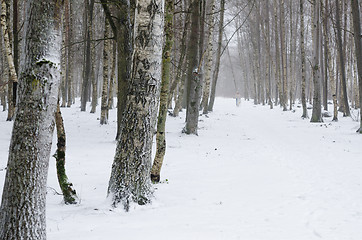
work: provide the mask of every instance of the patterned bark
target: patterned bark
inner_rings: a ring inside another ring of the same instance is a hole
[[[24,50],[20,65],[19,99],[9,151],[9,156],[0,212],[0,239],[34,239],[41,240],[46,239],[45,213],[46,185],[49,159],[54,127],[54,115],[56,108],[59,82],[60,78],[58,66],[60,62],[61,30],[60,18],[61,12],[61,1],[47,0],[34,0],[26,2],[25,41]]]
[[[165,127],[167,116],[167,107],[169,88],[170,77],[171,59],[171,52],[173,45],[173,24],[174,0],[166,0],[165,12],[165,22],[164,31],[166,36],[165,45],[163,50],[162,69],[162,78],[160,100],[159,112],[157,125],[156,142],[157,145],[155,158],[152,166],[151,173],[151,180],[154,182],[160,182],[160,174],[166,149]]]
[[[203,108],[203,114],[207,114],[208,112],[208,105],[210,92],[211,76],[212,70],[213,50],[213,42],[214,22],[215,1],[211,0],[210,4],[211,6],[211,10],[210,15],[208,21],[209,30],[208,33],[208,38],[207,36],[208,41],[205,60],[206,62],[205,73],[204,84],[203,99],[201,105]]]
[[[107,115],[108,109],[108,81],[109,75],[108,77],[109,67],[109,55],[110,45],[109,40],[105,40],[104,42],[103,57],[103,82],[102,89],[101,110],[100,125],[107,124],[108,122],[108,113]],[[107,20],[105,20],[104,40],[105,39],[107,39],[109,35],[108,33],[109,31],[109,24]],[[111,91],[109,94],[111,95]]]
[[[151,121],[156,109],[157,94],[160,83],[161,77],[162,43],[163,33],[163,0],[139,0],[137,3],[135,19],[135,47],[133,55],[132,77],[128,87],[127,100],[125,110],[123,114],[120,132],[109,184],[108,192],[114,206],[121,204],[127,212],[131,203],[145,204],[151,201],[152,191],[150,177],[151,161],[152,131]]]

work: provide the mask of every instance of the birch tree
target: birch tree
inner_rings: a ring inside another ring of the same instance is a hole
[[[45,212],[47,174],[54,127],[54,115],[56,108],[60,76],[59,72],[61,37],[61,16],[62,0],[29,0],[26,5],[25,44],[23,55],[20,62],[19,100],[10,143],[9,156],[0,212],[0,239],[33,239],[42,240],[46,239]]]
[[[151,201],[152,191],[150,176],[151,163],[152,129],[151,124],[155,115],[156,109],[157,94],[161,79],[162,44],[163,32],[163,0],[138,0],[136,4],[137,8],[135,16],[135,42],[133,56],[132,76],[128,86],[126,107],[122,119],[121,128],[109,183],[108,194],[112,201],[113,206],[122,205],[127,212],[131,203],[136,203],[141,205],[146,204]]]
[[[165,11],[165,22],[164,31],[166,36],[164,50],[163,48],[162,71],[162,77],[161,90],[159,110],[158,120],[157,124],[156,143],[156,153],[154,161],[152,166],[151,173],[151,180],[154,182],[160,182],[160,173],[163,162],[164,157],[166,150],[166,139],[165,137],[166,133],[165,129],[167,114],[168,95],[170,78],[171,58],[171,52],[173,44],[173,24],[174,0],[166,0]]]
[[[108,87],[109,75],[108,77],[109,69],[109,56],[110,44],[109,40],[105,40],[109,37],[108,31],[109,33],[109,24],[107,19],[105,19],[104,41],[103,58],[103,80],[102,89],[101,110],[100,123],[101,125],[109,123],[108,122],[108,96],[107,98],[108,92]],[[110,90],[109,94],[109,98],[111,97],[112,93]]]

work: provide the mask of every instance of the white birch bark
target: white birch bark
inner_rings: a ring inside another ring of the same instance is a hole
[[[214,12],[216,7],[215,5],[215,1],[211,0],[210,5],[211,5],[211,9],[209,18],[208,23],[209,28],[208,35],[207,39],[208,39],[206,54],[205,79],[202,104],[203,110],[203,114],[207,114],[208,112],[208,106],[210,91],[211,80],[212,74],[213,51],[213,42],[214,22]]]
[[[115,156],[110,179],[108,192],[114,207],[121,203],[127,212],[132,202],[142,205],[151,201],[152,193],[153,192],[150,179],[152,136],[152,127],[153,117],[157,111],[157,95],[161,79],[162,44],[163,34],[163,24],[164,0],[139,0],[135,3],[137,4],[135,19],[135,43],[133,55],[132,77],[128,87],[127,100],[122,122]]]

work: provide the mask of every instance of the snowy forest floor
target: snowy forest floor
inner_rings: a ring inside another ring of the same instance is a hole
[[[188,136],[181,133],[184,123],[184,111],[179,118],[168,117],[167,122],[167,150],[161,175],[162,183],[155,185],[155,197],[152,204],[147,206],[133,206],[128,214],[121,209],[112,209],[106,195],[109,176],[115,150],[116,110],[110,110],[110,124],[101,126],[98,121],[99,113],[80,112],[79,105],[62,109],[67,137],[66,167],[69,179],[74,185],[80,198],[80,204],[71,206],[62,204],[62,196],[54,193],[60,191],[57,183],[54,158],[50,159],[47,206],[47,232],[49,240],[71,240],[132,239],[183,240],[187,239],[228,240],[238,239],[247,240],[312,240],[317,239],[340,240],[362,240],[362,136],[356,133],[359,123],[339,115],[339,122],[332,122],[330,118],[324,118],[325,122],[313,124],[307,119],[301,119],[301,108],[295,108],[295,112],[290,111],[284,112],[278,107],[271,111],[268,106],[255,106],[250,102],[242,101],[240,107],[236,107],[234,99],[217,98],[215,110],[207,116],[200,116],[199,136]],[[3,187],[12,123],[6,121],[6,112],[0,112],[0,195]],[[56,142],[54,138],[52,155],[55,151]]]

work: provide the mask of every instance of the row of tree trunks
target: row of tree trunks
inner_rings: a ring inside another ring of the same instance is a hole
[[[168,100],[169,106],[171,102],[173,94],[177,95],[176,94],[175,91],[177,87],[178,85],[179,87],[179,91],[180,93],[181,85],[183,85],[182,78],[183,80],[183,68],[185,63],[185,59],[187,47],[186,41],[188,36],[188,32],[190,23],[190,15],[188,12],[185,17],[182,36],[180,43],[180,50],[177,68],[175,78],[170,87]]]

